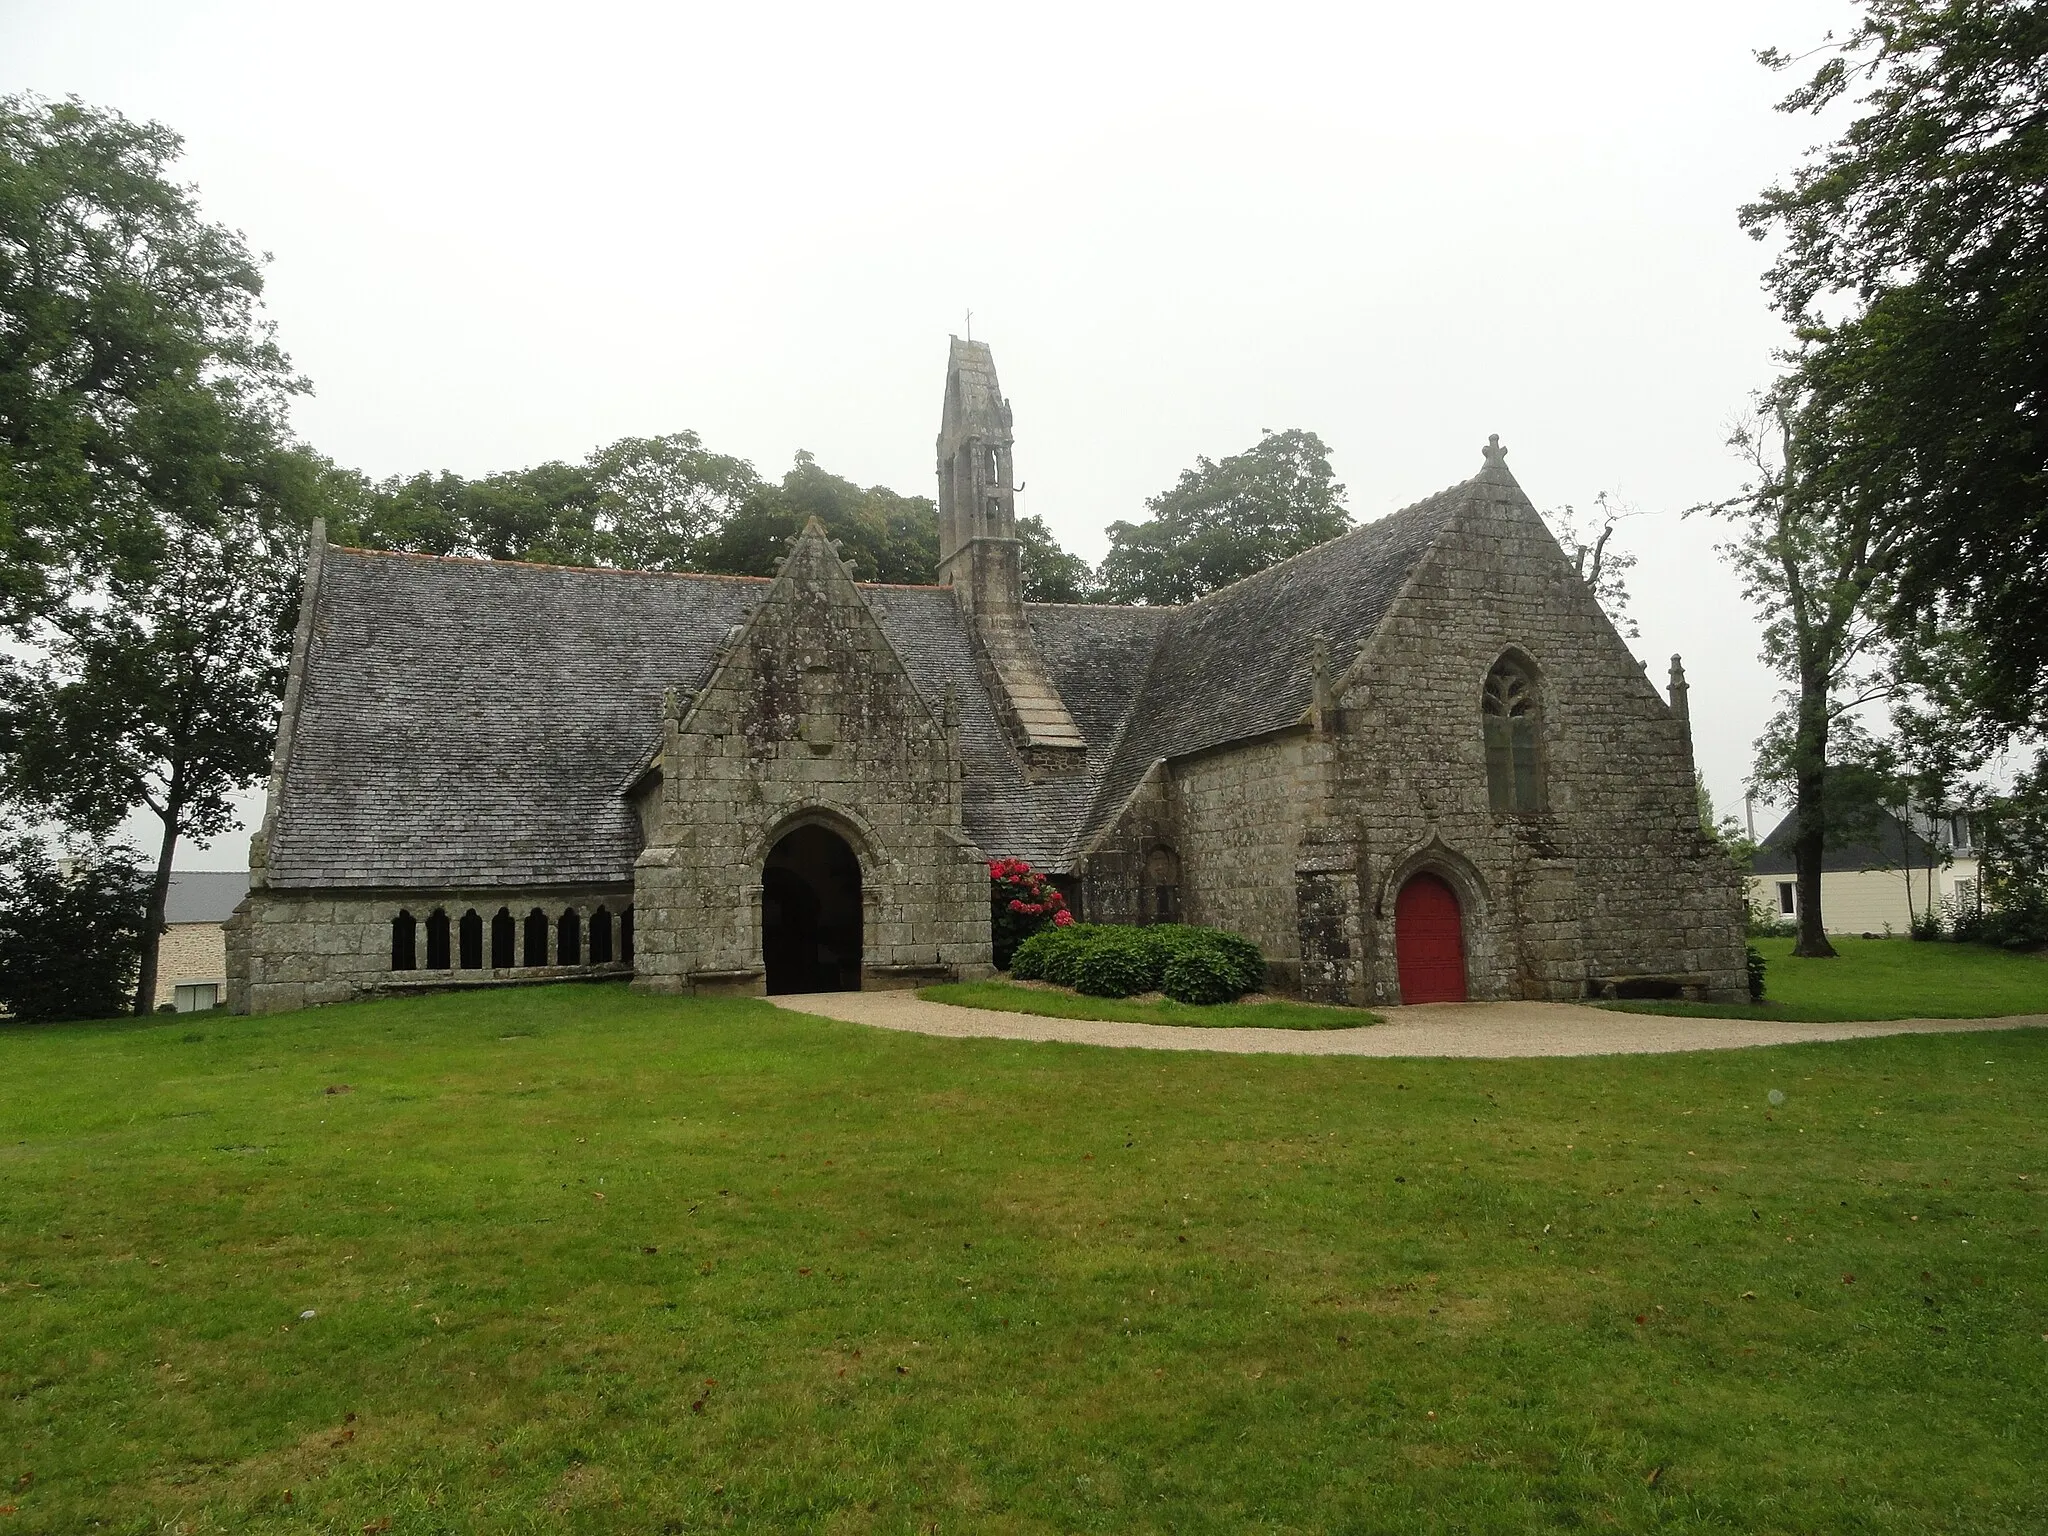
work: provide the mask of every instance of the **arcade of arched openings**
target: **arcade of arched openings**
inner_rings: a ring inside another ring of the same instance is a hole
[[[597,902],[554,905],[500,904],[494,913],[469,905],[453,916],[449,905],[437,904],[420,915],[407,906],[389,918],[391,972],[449,973],[457,980],[469,972],[479,979],[537,971],[631,969],[633,957],[634,908],[628,903]]]

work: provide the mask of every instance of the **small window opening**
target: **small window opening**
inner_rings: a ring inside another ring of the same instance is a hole
[[[599,906],[591,916],[589,926],[589,958],[591,965],[610,964],[613,957],[613,917],[605,907]]]
[[[579,915],[574,908],[563,910],[560,918],[558,930],[558,963],[564,965],[576,965],[581,963],[581,924]]]
[[[516,963],[516,922],[508,908],[502,907],[492,920],[491,931],[491,966],[496,969],[511,969]]]
[[[548,965],[550,926],[547,916],[540,908],[531,909],[524,922],[522,964],[533,967]]]
[[[1486,681],[1483,703],[1484,736],[1490,807],[1497,812],[1526,813],[1542,810],[1543,798],[1539,761],[1539,702],[1533,677],[1516,662],[1503,658],[1493,669]]]
[[[416,921],[409,911],[401,910],[392,921],[391,956],[391,968],[395,971],[408,971],[417,969],[416,934]]]
[[[459,923],[459,948],[460,966],[464,969],[481,969],[483,964],[483,923],[481,917],[474,909],[467,910]]]
[[[631,965],[634,955],[633,944],[634,916],[633,909],[629,906],[622,913],[620,923],[620,957],[623,963]]]
[[[1778,908],[1781,914],[1789,916],[1795,914],[1797,909],[1797,888],[1795,882],[1783,881],[1777,883]]]
[[[986,452],[986,468],[988,481],[991,487],[999,486],[1001,481],[1001,468],[999,450],[990,447]]]
[[[445,910],[438,908],[428,918],[426,924],[426,968],[432,970],[450,970],[450,922]]]

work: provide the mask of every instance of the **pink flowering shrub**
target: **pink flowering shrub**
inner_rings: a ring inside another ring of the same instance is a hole
[[[1007,968],[1011,954],[1025,938],[1048,927],[1064,927],[1075,921],[1062,893],[1023,859],[999,859],[990,861],[994,951],[994,961],[999,968]]]

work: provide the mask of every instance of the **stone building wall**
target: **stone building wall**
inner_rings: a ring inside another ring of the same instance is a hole
[[[1085,916],[1096,921],[1147,921],[1140,873],[1147,848],[1170,845],[1181,855],[1186,920],[1234,929],[1261,944],[1273,984],[1327,1002],[1399,1002],[1394,900],[1407,878],[1426,869],[1452,885],[1464,914],[1468,989],[1473,998],[1581,999],[1598,978],[1653,975],[1688,978],[1709,996],[1730,1000],[1744,995],[1741,881],[1733,866],[1698,828],[1691,753],[1684,726],[1654,687],[1512,482],[1464,510],[1415,569],[1363,651],[1335,676],[1319,674],[1316,701],[1296,729],[1157,765],[1082,859]],[[1489,671],[1508,653],[1520,657],[1539,679],[1539,743],[1546,802],[1537,813],[1496,812],[1490,803],[1480,700]]]
[[[987,974],[991,941],[986,859],[962,829],[960,758],[948,723],[925,701],[819,526],[812,525],[750,620],[730,637],[705,686],[668,710],[659,760],[638,793],[651,836],[634,872],[640,923],[636,985],[647,990],[754,993],[764,988],[761,917],[762,865],[778,839],[801,824],[821,824],[847,840],[861,866],[863,986],[907,985],[943,976]]]
[[[1740,881],[1732,865],[1698,828],[1691,753],[1685,732],[1518,490],[1465,510],[1422,562],[1339,689],[1336,729],[1338,797],[1356,828],[1361,854],[1364,949],[1348,990],[1362,1001],[1398,998],[1392,904],[1403,881],[1425,868],[1449,881],[1465,908],[1471,995],[1562,999],[1585,996],[1589,977],[1652,973],[1700,977],[1711,996],[1733,999],[1744,987]],[[1539,680],[1543,810],[1522,815],[1490,809],[1481,709],[1485,678],[1510,652],[1522,658]]]
[[[632,889],[623,886],[506,890],[349,892],[254,889],[223,926],[227,963],[227,1006],[235,1012],[267,1013],[399,992],[626,974],[631,968],[621,959],[596,967],[589,963],[590,919],[601,906],[613,919],[614,956],[620,956],[624,944],[623,921],[632,906]],[[524,921],[536,908],[548,916],[550,962],[559,956],[560,920],[565,911],[577,912],[582,960],[574,965],[493,967],[491,922],[502,908],[515,920],[515,959],[524,959]],[[450,918],[450,967],[427,969],[426,921],[438,908]],[[415,918],[415,969],[392,969],[393,921],[402,910]],[[483,922],[482,967],[460,967],[460,920],[473,909]]]

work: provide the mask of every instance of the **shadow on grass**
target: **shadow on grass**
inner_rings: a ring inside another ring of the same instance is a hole
[[[1029,988],[1002,981],[935,985],[918,991],[923,1000],[960,1006],[1077,1019],[1216,1028],[1224,1027],[1305,1030],[1351,1029],[1384,1022],[1380,1016],[1366,1010],[1290,1002],[1239,1003],[1196,1006],[1169,1001],[1150,1002],[1092,997],[1065,991]]]

